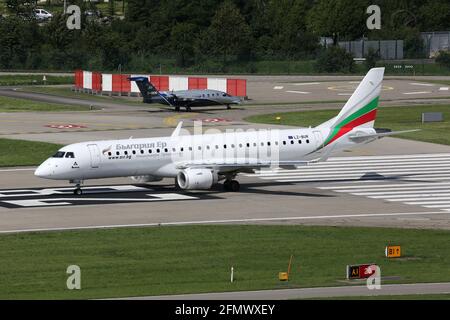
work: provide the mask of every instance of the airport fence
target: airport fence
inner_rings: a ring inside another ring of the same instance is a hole
[[[231,95],[247,98],[247,83],[246,79],[217,78],[209,77],[193,77],[161,75],[116,74],[108,74],[97,72],[79,70],[74,71],[74,90],[95,94],[140,96],[140,92],[135,82],[127,80],[131,77],[141,76],[148,77],[150,82],[160,91],[172,91],[183,90],[204,89],[217,90],[225,92]]]

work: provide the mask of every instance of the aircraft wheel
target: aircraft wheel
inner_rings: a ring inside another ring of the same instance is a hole
[[[231,191],[231,180],[225,180],[223,184],[223,187],[225,191]]]
[[[227,110],[231,109],[231,106],[229,105],[227,105]]]
[[[77,188],[75,189],[74,189],[73,193],[75,194],[73,195],[77,195],[79,196],[83,194],[83,192],[81,188]]]
[[[180,107],[175,107],[175,111],[177,112],[180,111]]]
[[[240,185],[238,181],[236,180],[232,180],[230,183],[230,188],[232,192],[238,192],[240,189]]]
[[[226,180],[223,184],[223,185],[225,191],[238,192],[240,188],[240,185],[238,181],[234,180]]]
[[[191,108],[190,107],[186,107],[186,111],[189,112],[191,112]]]

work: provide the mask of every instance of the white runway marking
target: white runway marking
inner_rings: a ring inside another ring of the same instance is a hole
[[[279,169],[271,170],[261,170],[255,175],[263,180],[270,180],[284,183],[317,182],[333,184],[325,186],[318,186],[319,189],[332,191],[340,193],[348,193],[355,196],[362,196],[373,199],[383,200],[395,203],[399,202],[411,205],[418,205],[429,208],[437,208],[441,209],[450,208],[450,154],[425,154],[390,156],[342,157],[333,157],[328,161],[292,170]],[[376,183],[377,179],[383,183]]]
[[[441,211],[419,212],[382,213],[351,214],[341,215],[331,215],[309,216],[280,217],[268,218],[231,219],[225,220],[209,220],[187,221],[152,223],[107,225],[95,225],[79,227],[64,227],[46,228],[26,229],[6,230],[0,231],[0,234],[33,232],[54,231],[76,230],[95,229],[101,229],[133,227],[169,226],[174,226],[210,224],[250,223],[260,222],[281,221],[304,220],[337,219],[346,218],[364,218],[385,217],[422,216],[447,214],[442,209]]]
[[[59,206],[72,205],[73,201],[90,202],[103,202],[107,201],[116,202],[152,202],[157,201],[180,200],[189,200],[197,199],[199,198],[180,194],[172,193],[163,193],[159,194],[148,194],[146,195],[153,198],[80,198],[59,198],[37,199],[6,200],[2,202],[22,207],[36,207]]]
[[[289,90],[291,91],[287,91],[285,92],[290,93],[305,94],[310,94],[310,92],[297,91]]]
[[[449,87],[442,87],[438,89],[440,90],[438,91],[449,91]]]
[[[276,90],[280,90],[284,88],[283,86],[276,86],[272,89]]]
[[[411,92],[403,93],[404,95],[408,95],[423,94],[428,94],[433,92],[429,91],[423,91],[421,92]]]
[[[424,83],[410,83],[410,85],[421,86],[426,86],[430,87],[434,86],[434,84]]]
[[[295,83],[292,85],[299,86],[303,86],[314,85],[318,85],[321,83],[317,82],[311,82],[309,83]]]

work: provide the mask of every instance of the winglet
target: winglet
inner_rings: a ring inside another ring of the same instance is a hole
[[[171,137],[175,137],[179,136],[180,131],[182,127],[183,122],[181,121],[180,121],[177,126],[174,130],[171,136]]]

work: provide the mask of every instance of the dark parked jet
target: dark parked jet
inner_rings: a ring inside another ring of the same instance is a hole
[[[185,90],[159,92],[152,84],[147,77],[130,77],[129,81],[135,81],[143,97],[143,103],[158,103],[174,107],[175,111],[180,111],[181,108],[185,108],[187,111],[191,111],[191,107],[197,107],[221,105],[226,105],[229,110],[233,104],[240,104],[242,100],[238,97],[232,96],[223,91],[205,89]]]

